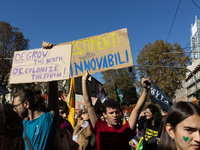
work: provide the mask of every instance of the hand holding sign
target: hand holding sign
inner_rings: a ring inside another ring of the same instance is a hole
[[[54,45],[48,42],[43,42],[43,48],[47,48],[46,49],[38,49],[22,51],[16,51],[14,54],[11,72],[10,75],[10,81],[9,79],[10,84],[24,83],[39,82],[43,82],[59,80],[69,79],[69,72],[71,56],[71,45],[55,46],[50,50],[48,48],[50,48]]]
[[[43,49],[51,49],[53,46],[53,44],[48,42],[43,41],[42,46]]]

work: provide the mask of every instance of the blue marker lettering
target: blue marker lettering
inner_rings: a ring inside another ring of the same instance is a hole
[[[81,60],[80,62],[80,66],[79,66],[75,63],[74,62],[75,67],[76,75],[78,75],[78,72],[77,67],[83,74],[83,66]],[[73,72],[72,68],[71,69]],[[73,76],[73,73],[72,74]]]
[[[121,62],[121,60],[119,52],[117,52],[119,61],[119,64],[124,64],[125,62],[126,61]]]
[[[85,59],[84,61],[84,66],[86,71],[88,69],[90,72],[90,63],[88,59],[88,65]]]
[[[101,69],[102,61],[102,59],[103,57],[100,58],[100,64],[99,62],[97,57],[96,56],[96,60],[99,70]]]
[[[14,68],[13,71],[13,75],[16,75],[18,71],[18,68]]]
[[[22,53],[21,56],[21,60],[24,60],[26,59],[23,59],[23,55],[27,53]]]
[[[37,58],[40,58],[41,56],[41,51],[39,51],[37,55]]]
[[[96,70],[96,63],[94,58],[92,58],[91,63],[91,68],[94,70]]]
[[[16,56],[15,56],[15,61],[19,61],[20,60],[20,54],[16,54]],[[19,56],[19,57],[18,56]],[[19,58],[19,59],[18,58]]]
[[[109,67],[112,67],[114,64],[113,60],[113,56],[114,55],[110,54],[109,53],[108,58]]]
[[[103,70],[105,67],[108,68],[108,63],[107,62],[106,55],[104,56],[103,65]]]
[[[61,77],[61,73],[57,73],[57,77]]]
[[[70,76],[73,77],[73,69],[71,63],[70,66],[70,74],[71,72]]]

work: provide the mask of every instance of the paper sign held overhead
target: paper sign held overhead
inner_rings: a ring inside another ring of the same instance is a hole
[[[12,67],[10,74],[9,84],[25,83],[38,82],[45,82],[49,81],[60,80],[69,79],[69,75],[71,54],[71,45],[69,44],[70,45],[55,46],[51,49],[37,49],[21,51],[16,51],[13,58]]]
[[[59,45],[72,44],[72,52],[70,68],[70,76],[72,77],[76,77],[84,75],[86,70],[88,69],[89,70],[91,74],[104,71],[111,69],[117,69],[132,66],[133,64],[132,56],[129,41],[127,30],[126,28],[118,30],[111,32],[110,32],[96,36],[94,36],[82,39],[69,42],[65,43],[57,44]]]

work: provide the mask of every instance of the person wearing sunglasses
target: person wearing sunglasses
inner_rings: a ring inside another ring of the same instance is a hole
[[[73,140],[79,144],[79,150],[87,150],[92,149],[89,144],[91,137],[92,139],[93,134],[90,130],[90,125],[89,116],[86,110],[85,112],[83,112],[79,119],[78,125],[76,126],[75,126],[73,134]]]

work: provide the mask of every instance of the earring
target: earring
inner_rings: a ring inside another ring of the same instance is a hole
[[[174,139],[172,135],[171,134],[170,136],[172,139],[173,141]]]

